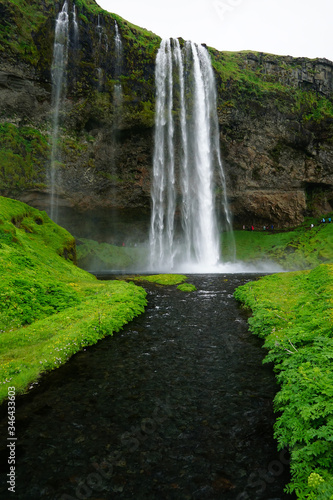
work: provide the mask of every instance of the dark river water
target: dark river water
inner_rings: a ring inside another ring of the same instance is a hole
[[[295,498],[282,492],[289,479],[288,456],[286,452],[277,452],[273,434],[274,413],[272,401],[277,389],[271,366],[261,365],[264,354],[261,341],[248,332],[246,317],[232,297],[235,287],[257,277],[253,275],[192,275],[189,279],[199,291],[188,294],[177,291],[175,287],[145,285],[149,302],[145,313],[126,326],[122,331],[77,354],[64,366],[48,375],[27,395],[17,399],[16,418],[16,493],[7,492],[8,452],[5,443],[0,446],[1,472],[0,498],[69,500],[78,499],[194,500],[215,499],[285,500]],[[0,433],[7,436],[6,405],[1,407]]]

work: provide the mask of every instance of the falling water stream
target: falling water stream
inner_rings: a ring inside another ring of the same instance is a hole
[[[68,57],[69,33],[68,1],[66,0],[63,5],[63,7],[56,20],[54,45],[53,50],[53,58],[51,71],[52,81],[52,108],[53,112],[52,133],[51,159],[50,172],[50,216],[53,221],[57,221],[57,213],[58,203],[56,191],[58,181],[59,173],[58,165],[59,161],[59,150],[58,146],[59,124],[60,113],[64,96],[66,80],[66,69]]]
[[[277,452],[273,434],[274,416],[272,402],[277,389],[271,367],[262,364],[264,353],[261,348],[261,341],[248,332],[246,318],[233,298],[234,287],[255,279],[254,275],[221,275],[194,275],[188,280],[196,285],[197,291],[186,295],[172,287],[162,287],[150,284],[144,285],[148,293],[147,311],[125,327],[122,331],[77,354],[64,366],[49,374],[28,395],[17,398],[16,417],[16,499],[29,500],[117,499],[154,500],[288,500],[295,498],[282,493],[288,479],[288,458],[285,452]],[[5,444],[0,447],[1,467],[0,497],[6,499],[6,464],[7,450]],[[0,407],[0,435],[6,436],[7,406]]]
[[[122,86],[120,80],[121,73],[122,67],[123,47],[121,37],[119,31],[118,25],[116,19],[114,23],[115,34],[114,38],[115,46],[115,61],[114,78],[117,80],[114,86],[114,97],[113,101],[114,105],[114,127],[119,127],[121,109],[122,105]]]
[[[219,237],[221,230],[217,216],[216,191],[221,190],[220,200],[223,216],[223,229],[231,231],[231,217],[227,201],[225,177],[220,153],[215,82],[209,54],[205,47],[187,41],[181,50],[179,40],[162,40],[156,59],[156,100],[152,195],[152,210],[150,236],[150,260],[152,268],[157,271],[174,269],[184,265],[199,264],[202,269],[211,269],[221,261]]]
[[[73,41],[75,50],[76,49],[78,49],[79,41],[79,27],[77,19],[77,12],[76,8],[75,3],[73,3],[73,7],[72,14],[73,20],[74,39]]]

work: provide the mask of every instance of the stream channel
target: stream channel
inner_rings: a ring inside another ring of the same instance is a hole
[[[272,403],[277,387],[271,365],[261,365],[265,352],[261,347],[262,341],[249,333],[246,316],[232,296],[235,287],[257,278],[254,274],[221,274],[217,275],[191,275],[187,281],[196,285],[197,292],[183,293],[172,287],[143,284],[147,291],[148,305],[145,312],[112,337],[107,338],[77,354],[65,365],[44,377],[28,394],[16,399],[16,494],[9,493],[6,485],[8,469],[6,444],[0,445],[1,473],[0,498],[67,500],[79,499],[104,500],[114,499],[125,500],[202,500],[206,499],[245,500],[290,500],[296,497],[282,493],[290,478],[287,452],[278,452],[273,435],[274,416]],[[2,438],[7,434],[6,405],[1,405],[0,428]]]

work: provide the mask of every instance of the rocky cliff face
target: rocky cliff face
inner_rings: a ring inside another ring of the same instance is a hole
[[[245,224],[255,223],[265,225],[273,223],[278,226],[290,226],[302,222],[305,215],[314,214],[318,215],[333,211],[333,145],[332,90],[333,64],[327,60],[318,59],[312,61],[302,58],[280,57],[262,54],[242,53],[239,59],[239,73],[252,69],[254,78],[260,78],[260,82],[253,80],[253,91],[249,93],[249,83],[245,82],[243,93],[237,93],[235,82],[228,82],[231,89],[222,89],[220,114],[222,151],[229,180],[228,184],[232,210],[239,224],[243,218]],[[223,99],[231,98],[236,90],[236,101],[232,101],[230,106],[223,105]]]
[[[285,227],[300,223],[307,214],[319,215],[333,210],[333,63],[324,59],[311,60],[250,53],[229,54],[209,49],[215,71],[219,101],[218,110],[221,134],[221,150],[226,172],[228,196],[236,225],[249,224]],[[131,25],[119,17],[102,11],[93,0],[76,0],[79,38],[74,44],[73,27],[70,28],[69,62],[67,73],[67,92],[60,115],[59,147],[61,152],[60,179],[57,187],[61,206],[85,211],[103,208],[144,211],[149,215],[153,144],[154,104],[154,62],[160,41],[159,37]],[[25,29],[23,20],[24,10],[15,2],[0,0],[0,31],[3,50],[0,61],[0,183],[2,195],[14,197],[40,208],[48,209],[49,191],[47,176],[50,160],[50,137],[52,117],[51,89],[51,72],[55,19],[63,3],[46,0],[32,0],[29,12],[32,17],[34,8],[39,14],[30,31]],[[115,19],[118,25],[123,45],[121,69],[115,59]],[[122,86],[122,100],[117,99],[117,84]],[[69,15],[72,23],[73,3],[69,0]]]

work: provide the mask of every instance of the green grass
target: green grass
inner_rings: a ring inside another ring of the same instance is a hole
[[[95,277],[76,266],[75,240],[66,230],[53,223],[46,214],[17,201],[0,197],[0,269],[1,273],[0,292],[0,402],[6,398],[8,386],[15,386],[17,394],[25,392],[31,383],[36,381],[42,373],[57,368],[85,346],[117,331],[126,323],[142,312],[146,304],[146,293],[142,288],[122,281],[99,282]]]
[[[179,290],[183,292],[192,292],[197,290],[197,287],[196,289],[195,285],[188,283],[183,283],[185,284],[181,284],[176,288]]]
[[[319,224],[317,220],[315,227],[310,230],[310,220],[303,225],[291,231],[279,232],[257,231],[236,231],[232,233],[223,233],[221,240],[222,254],[225,261],[233,260],[233,255],[229,255],[234,247],[234,238],[236,246],[236,259],[243,262],[256,263],[267,261],[272,261],[277,263],[287,270],[296,270],[313,268],[322,263],[333,262],[333,223]],[[126,270],[141,269],[147,267],[147,247],[121,247],[86,239],[80,237],[77,249],[78,263],[82,268],[95,271],[102,270]]]
[[[264,347],[269,351],[264,362],[273,362],[278,382],[281,387],[274,401],[275,410],[278,414],[275,426],[275,436],[280,450],[287,446],[291,453],[291,467],[292,479],[287,488],[288,492],[295,491],[298,498],[312,500],[333,499],[333,470],[332,466],[333,448],[333,375],[332,367],[333,357],[333,265],[323,264],[310,271],[301,271],[268,276],[238,288],[235,292],[235,298],[252,310],[253,316],[248,320],[252,332],[265,340]]]
[[[141,281],[146,281],[162,285],[173,285],[180,284],[187,280],[187,278],[185,275],[175,274],[160,274],[156,275],[144,276],[139,276],[135,278],[136,280]]]
[[[307,224],[293,230],[284,232],[250,231],[235,231],[234,234],[236,246],[236,259],[245,262],[273,261],[279,264],[286,270],[297,270],[313,268],[320,264],[333,262],[333,223],[329,223],[321,224],[317,222],[311,230],[309,221]],[[222,255],[228,252],[228,235],[223,235],[222,244]]]
[[[36,62],[38,59],[38,48],[31,36],[32,32],[35,32],[42,28],[46,20],[48,9],[55,5],[53,0],[44,0],[45,10],[41,7],[41,3],[37,0],[0,0],[0,5],[4,5],[6,16],[0,23],[0,52],[5,54],[12,53],[12,55],[19,54],[28,62]]]
[[[186,275],[172,274],[161,274],[157,275],[143,276],[134,277],[134,280],[141,281],[146,281],[160,285],[170,285],[168,286],[178,285],[176,289],[185,292],[192,292],[197,290],[194,284],[187,283],[183,283],[188,279]]]
[[[128,247],[130,246],[121,247],[105,243],[98,243],[97,241],[83,238],[78,239],[77,251],[78,263],[79,266],[85,269],[94,271],[103,270],[124,270],[136,267],[145,268],[147,254],[146,249],[141,247]]]

